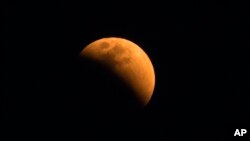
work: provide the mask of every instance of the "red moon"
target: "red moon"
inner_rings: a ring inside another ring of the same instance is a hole
[[[126,39],[122,38],[112,37],[104,38],[97,40],[93,42],[88,45],[81,51],[80,56],[93,62],[95,62],[104,66],[110,70],[113,73],[130,88],[133,92],[133,97],[138,101],[140,105],[146,106],[150,100],[152,96],[154,90],[155,84],[155,75],[153,66],[149,58],[145,52],[136,44]]]

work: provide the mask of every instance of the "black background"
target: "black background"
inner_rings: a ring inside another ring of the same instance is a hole
[[[120,140],[126,138],[132,140],[136,137],[141,140],[145,139],[160,140],[224,140],[235,139],[232,134],[236,128],[246,128],[249,123],[249,71],[248,32],[249,18],[247,3],[232,1],[217,2],[211,1],[184,1],[148,2],[143,1],[138,3],[125,1],[107,2],[92,1],[72,2],[61,1],[55,2],[37,1],[33,2],[17,1],[1,2],[1,14],[4,20],[0,31],[6,38],[2,38],[1,47],[1,79],[2,83],[1,94],[1,110],[3,133],[3,140],[84,140],[111,139]],[[93,95],[99,94],[110,95],[104,90],[98,77],[88,75],[88,79],[84,79],[86,68],[82,67],[78,57],[79,52],[88,44],[98,38],[113,36],[126,38],[140,45],[151,59],[156,73],[156,85],[153,97],[146,109],[140,111],[112,112],[105,108],[97,109],[105,105],[98,104],[99,99],[88,99]],[[98,83],[94,86],[88,85],[91,77],[91,82]]]

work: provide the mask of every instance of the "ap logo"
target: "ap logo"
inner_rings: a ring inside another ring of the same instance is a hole
[[[245,129],[236,129],[234,135],[235,136],[242,136],[247,133],[247,130]]]

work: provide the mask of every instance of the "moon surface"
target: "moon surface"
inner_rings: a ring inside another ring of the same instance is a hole
[[[147,105],[151,98],[154,90],[155,82],[155,75],[152,63],[147,55],[139,46],[132,42],[126,39],[122,38],[112,37],[104,38],[95,41],[86,46],[80,53],[80,57],[94,62],[103,66],[113,73],[120,80],[124,82],[133,93],[133,97],[140,105],[145,106]]]

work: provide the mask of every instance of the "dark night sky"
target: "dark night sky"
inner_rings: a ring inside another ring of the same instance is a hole
[[[8,2],[7,6],[1,6],[1,13],[4,20],[1,30],[4,35],[8,35],[1,44],[3,52],[3,62],[1,66],[1,79],[4,83],[1,93],[1,113],[5,136],[2,140],[60,140],[64,139],[69,140],[92,138],[114,139],[119,140],[125,138],[131,139],[134,134],[139,140],[150,138],[157,140],[212,140],[227,140],[232,137],[235,128],[246,128],[249,123],[249,87],[249,53],[247,49],[249,45],[248,11],[247,4],[233,1],[224,2],[204,1],[188,1],[184,1],[154,3],[112,2],[52,2],[39,1],[33,2]],[[79,60],[78,55],[84,46],[97,39],[110,36],[114,36],[126,38],[140,45],[152,60],[156,75],[156,85],[154,94],[147,108],[141,111],[111,112],[101,104],[91,99],[95,94],[109,95],[99,79],[90,75],[83,75],[86,70]],[[95,86],[89,84],[90,80]],[[103,108],[98,110],[98,106]],[[116,134],[120,138],[115,138]]]

